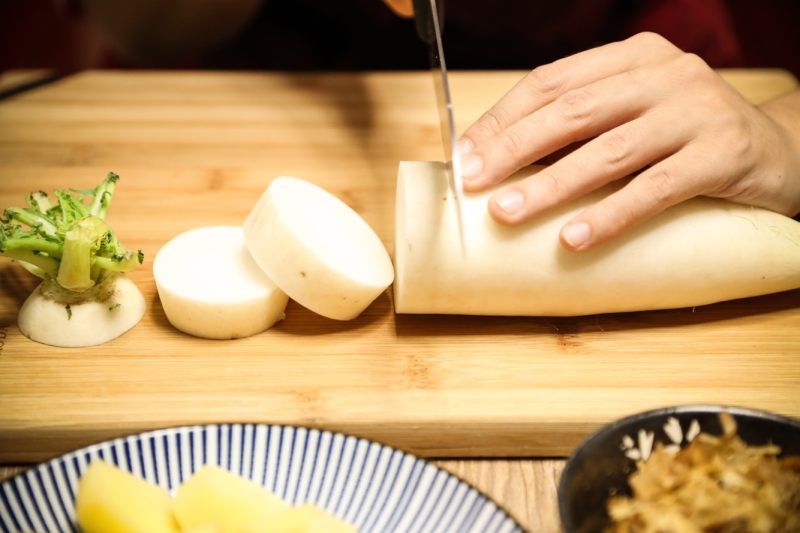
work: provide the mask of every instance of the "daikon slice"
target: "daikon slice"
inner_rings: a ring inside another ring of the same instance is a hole
[[[291,177],[279,177],[274,179],[262,195],[244,223],[245,240],[254,259],[269,277],[294,300],[318,314],[334,319],[348,320],[356,317],[390,285],[394,276],[392,263],[381,241],[372,229],[354,210],[330,193],[306,181]]]
[[[242,228],[234,226],[214,226],[195,229],[178,235],[160,249],[154,261],[153,271],[160,299],[168,319],[177,329],[195,336],[214,339],[226,339],[246,337],[262,332],[283,318],[288,298],[257,266],[246,249]]]

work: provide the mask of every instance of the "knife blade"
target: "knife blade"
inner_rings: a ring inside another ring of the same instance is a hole
[[[442,24],[444,12],[443,0],[414,0],[415,23],[418,35],[429,46],[430,58],[438,109],[440,127],[448,175],[448,186],[455,203],[455,213],[461,248],[463,254],[465,245],[462,211],[463,191],[463,180],[460,161],[457,151],[457,140],[452,101],[444,52],[442,34]]]

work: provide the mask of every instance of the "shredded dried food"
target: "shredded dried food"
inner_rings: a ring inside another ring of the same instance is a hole
[[[776,445],[750,446],[737,436],[736,422],[729,413],[721,413],[720,418],[723,432],[720,437],[701,432],[686,448],[676,450],[658,443],[647,461],[638,461],[636,470],[628,480],[634,496],[615,496],[608,500],[608,511],[612,522],[606,533],[796,533],[800,531],[800,456],[777,457],[781,451]]]

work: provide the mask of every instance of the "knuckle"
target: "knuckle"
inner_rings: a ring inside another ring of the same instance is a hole
[[[632,144],[629,134],[618,132],[611,132],[600,137],[600,154],[605,163],[612,166],[618,166],[622,164],[630,158],[632,154]]]
[[[543,176],[542,184],[547,196],[551,202],[559,201],[561,199],[566,196],[567,191],[565,189],[563,180],[556,174],[552,172],[545,172]]]
[[[486,137],[494,135],[502,130],[501,112],[495,109],[490,109],[482,115],[477,124],[480,133]]]
[[[562,75],[561,70],[556,64],[553,63],[540,66],[530,71],[525,78],[525,82],[536,92],[542,94],[548,94],[556,92],[562,84]]]
[[[663,169],[646,175],[647,183],[647,190],[650,197],[657,205],[662,206],[671,205],[676,197],[677,193],[677,181],[675,175],[667,170]]]
[[[675,47],[671,42],[659,34],[651,31],[645,31],[634,35],[630,38],[630,42],[635,45],[637,48],[650,50],[669,49],[674,49]]]
[[[562,118],[569,122],[586,122],[592,117],[594,110],[591,97],[585,89],[568,91],[557,100],[557,108]]]
[[[513,157],[517,158],[521,156],[523,151],[523,144],[521,138],[517,132],[513,131],[507,131],[498,137],[498,142],[502,148],[504,150]]]
[[[691,79],[701,79],[712,73],[711,69],[705,61],[699,56],[693,53],[682,53],[677,60],[678,66],[685,76]]]

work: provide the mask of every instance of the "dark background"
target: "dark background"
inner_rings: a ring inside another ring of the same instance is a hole
[[[698,53],[714,67],[780,67],[800,75],[800,0],[707,0],[577,1],[568,10],[563,2],[519,2],[483,0],[480,8],[470,8],[467,0],[449,0],[446,5],[449,34],[445,31],[450,68],[525,69],[604,42],[620,39],[642,30],[652,30],[663,34],[685,50]],[[65,73],[88,68],[115,68],[162,67],[177,68],[334,70],[343,69],[405,69],[424,68],[427,60],[421,44],[416,40],[412,21],[396,18],[377,0],[306,0],[268,1],[257,18],[238,38],[217,50],[169,64],[146,64],[121,57],[113,51],[106,38],[86,20],[69,0],[0,0],[0,71],[22,68],[48,68]],[[702,40],[715,38],[680,11],[682,5],[705,8],[702,18],[722,33],[723,51]],[[371,18],[368,24],[363,20],[365,12]]]

